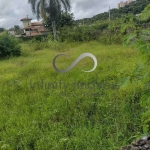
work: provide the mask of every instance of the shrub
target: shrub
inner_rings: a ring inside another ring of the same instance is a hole
[[[133,33],[132,33],[124,38],[124,43],[125,45],[129,45],[137,50],[143,55],[146,60],[141,66],[143,67],[138,67],[137,70],[138,72],[135,72],[133,76],[137,79],[138,82],[142,82],[143,86],[142,87],[141,93],[142,93],[140,97],[140,103],[143,110],[143,113],[140,115],[142,116],[141,121],[142,119],[141,124],[143,128],[143,132],[144,134],[148,134],[150,130],[150,94],[150,74],[150,65],[149,67],[150,61],[150,34],[149,29],[147,30],[143,30]],[[139,72],[141,71],[143,71],[143,74]]]
[[[31,39],[27,42],[30,46],[32,50],[37,51],[37,50],[41,50],[48,47],[48,40],[45,38],[44,37],[40,39],[35,38],[31,37],[33,38]]]
[[[69,28],[63,28],[60,33],[59,36],[59,40],[62,42],[66,41],[69,42],[87,41],[96,40],[98,39],[101,31],[94,26],[84,26],[80,27]]]
[[[20,48],[18,40],[14,37],[10,35],[5,31],[5,33],[4,31],[1,35],[0,33],[0,58],[7,58],[13,56],[20,56],[21,54],[21,46]]]
[[[115,22],[116,23],[115,25],[113,21],[112,24],[108,24],[107,22],[105,23],[99,24],[95,24],[88,26],[83,26],[71,28],[62,28],[62,29],[59,35],[59,40],[62,42],[66,41],[69,42],[86,42],[94,40],[97,40],[101,42],[101,43],[108,44],[122,44],[123,35],[121,34],[117,23]]]
[[[109,31],[102,33],[99,37],[98,41],[101,43],[106,44],[122,44],[123,42],[123,35],[119,34],[114,34]]]

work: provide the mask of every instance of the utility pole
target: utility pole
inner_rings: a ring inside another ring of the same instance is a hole
[[[109,23],[110,21],[110,5],[109,7]]]

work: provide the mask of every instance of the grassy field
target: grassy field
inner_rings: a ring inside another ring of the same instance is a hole
[[[144,59],[137,52],[129,48],[118,45],[102,45],[97,42],[90,42],[88,43],[75,43],[63,45],[58,47],[34,51],[26,44],[22,44],[23,53],[21,57],[0,61],[0,149],[5,150],[119,150],[121,146],[131,142],[136,136],[140,135],[142,131],[141,126],[141,109],[139,103],[139,97],[141,85],[136,86],[134,82],[126,86],[125,78],[132,74],[132,72],[136,65],[141,64]],[[68,55],[67,57],[63,56],[57,59],[57,67],[60,69],[66,69],[80,54],[89,52],[96,56],[98,63],[96,70],[90,73],[81,72],[81,69],[85,70],[89,70],[93,68],[93,60],[87,57],[82,60],[72,69],[68,72],[64,74],[57,73],[54,69],[52,63],[53,59],[57,54],[64,53]]]

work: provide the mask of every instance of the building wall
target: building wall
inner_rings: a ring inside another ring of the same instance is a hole
[[[13,31],[7,31],[10,33],[8,34],[15,35],[15,32]]]
[[[25,20],[27,21],[22,21],[23,25],[24,28],[31,25],[31,20]]]
[[[32,30],[32,33],[38,33],[38,31],[36,30]]]
[[[118,9],[121,7],[123,7],[129,4],[134,1],[136,0],[129,0],[125,2],[120,1],[122,2],[118,3]]]
[[[29,34],[33,32],[31,31],[25,31],[26,35],[31,35]]]
[[[125,6],[129,4],[127,0],[124,4],[125,4]]]
[[[124,7],[125,6],[124,2],[120,2],[120,7]]]
[[[128,0],[128,3],[130,3],[134,0]]]

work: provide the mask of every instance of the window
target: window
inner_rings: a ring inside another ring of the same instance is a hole
[[[25,29],[25,31],[32,31],[29,29]]]

